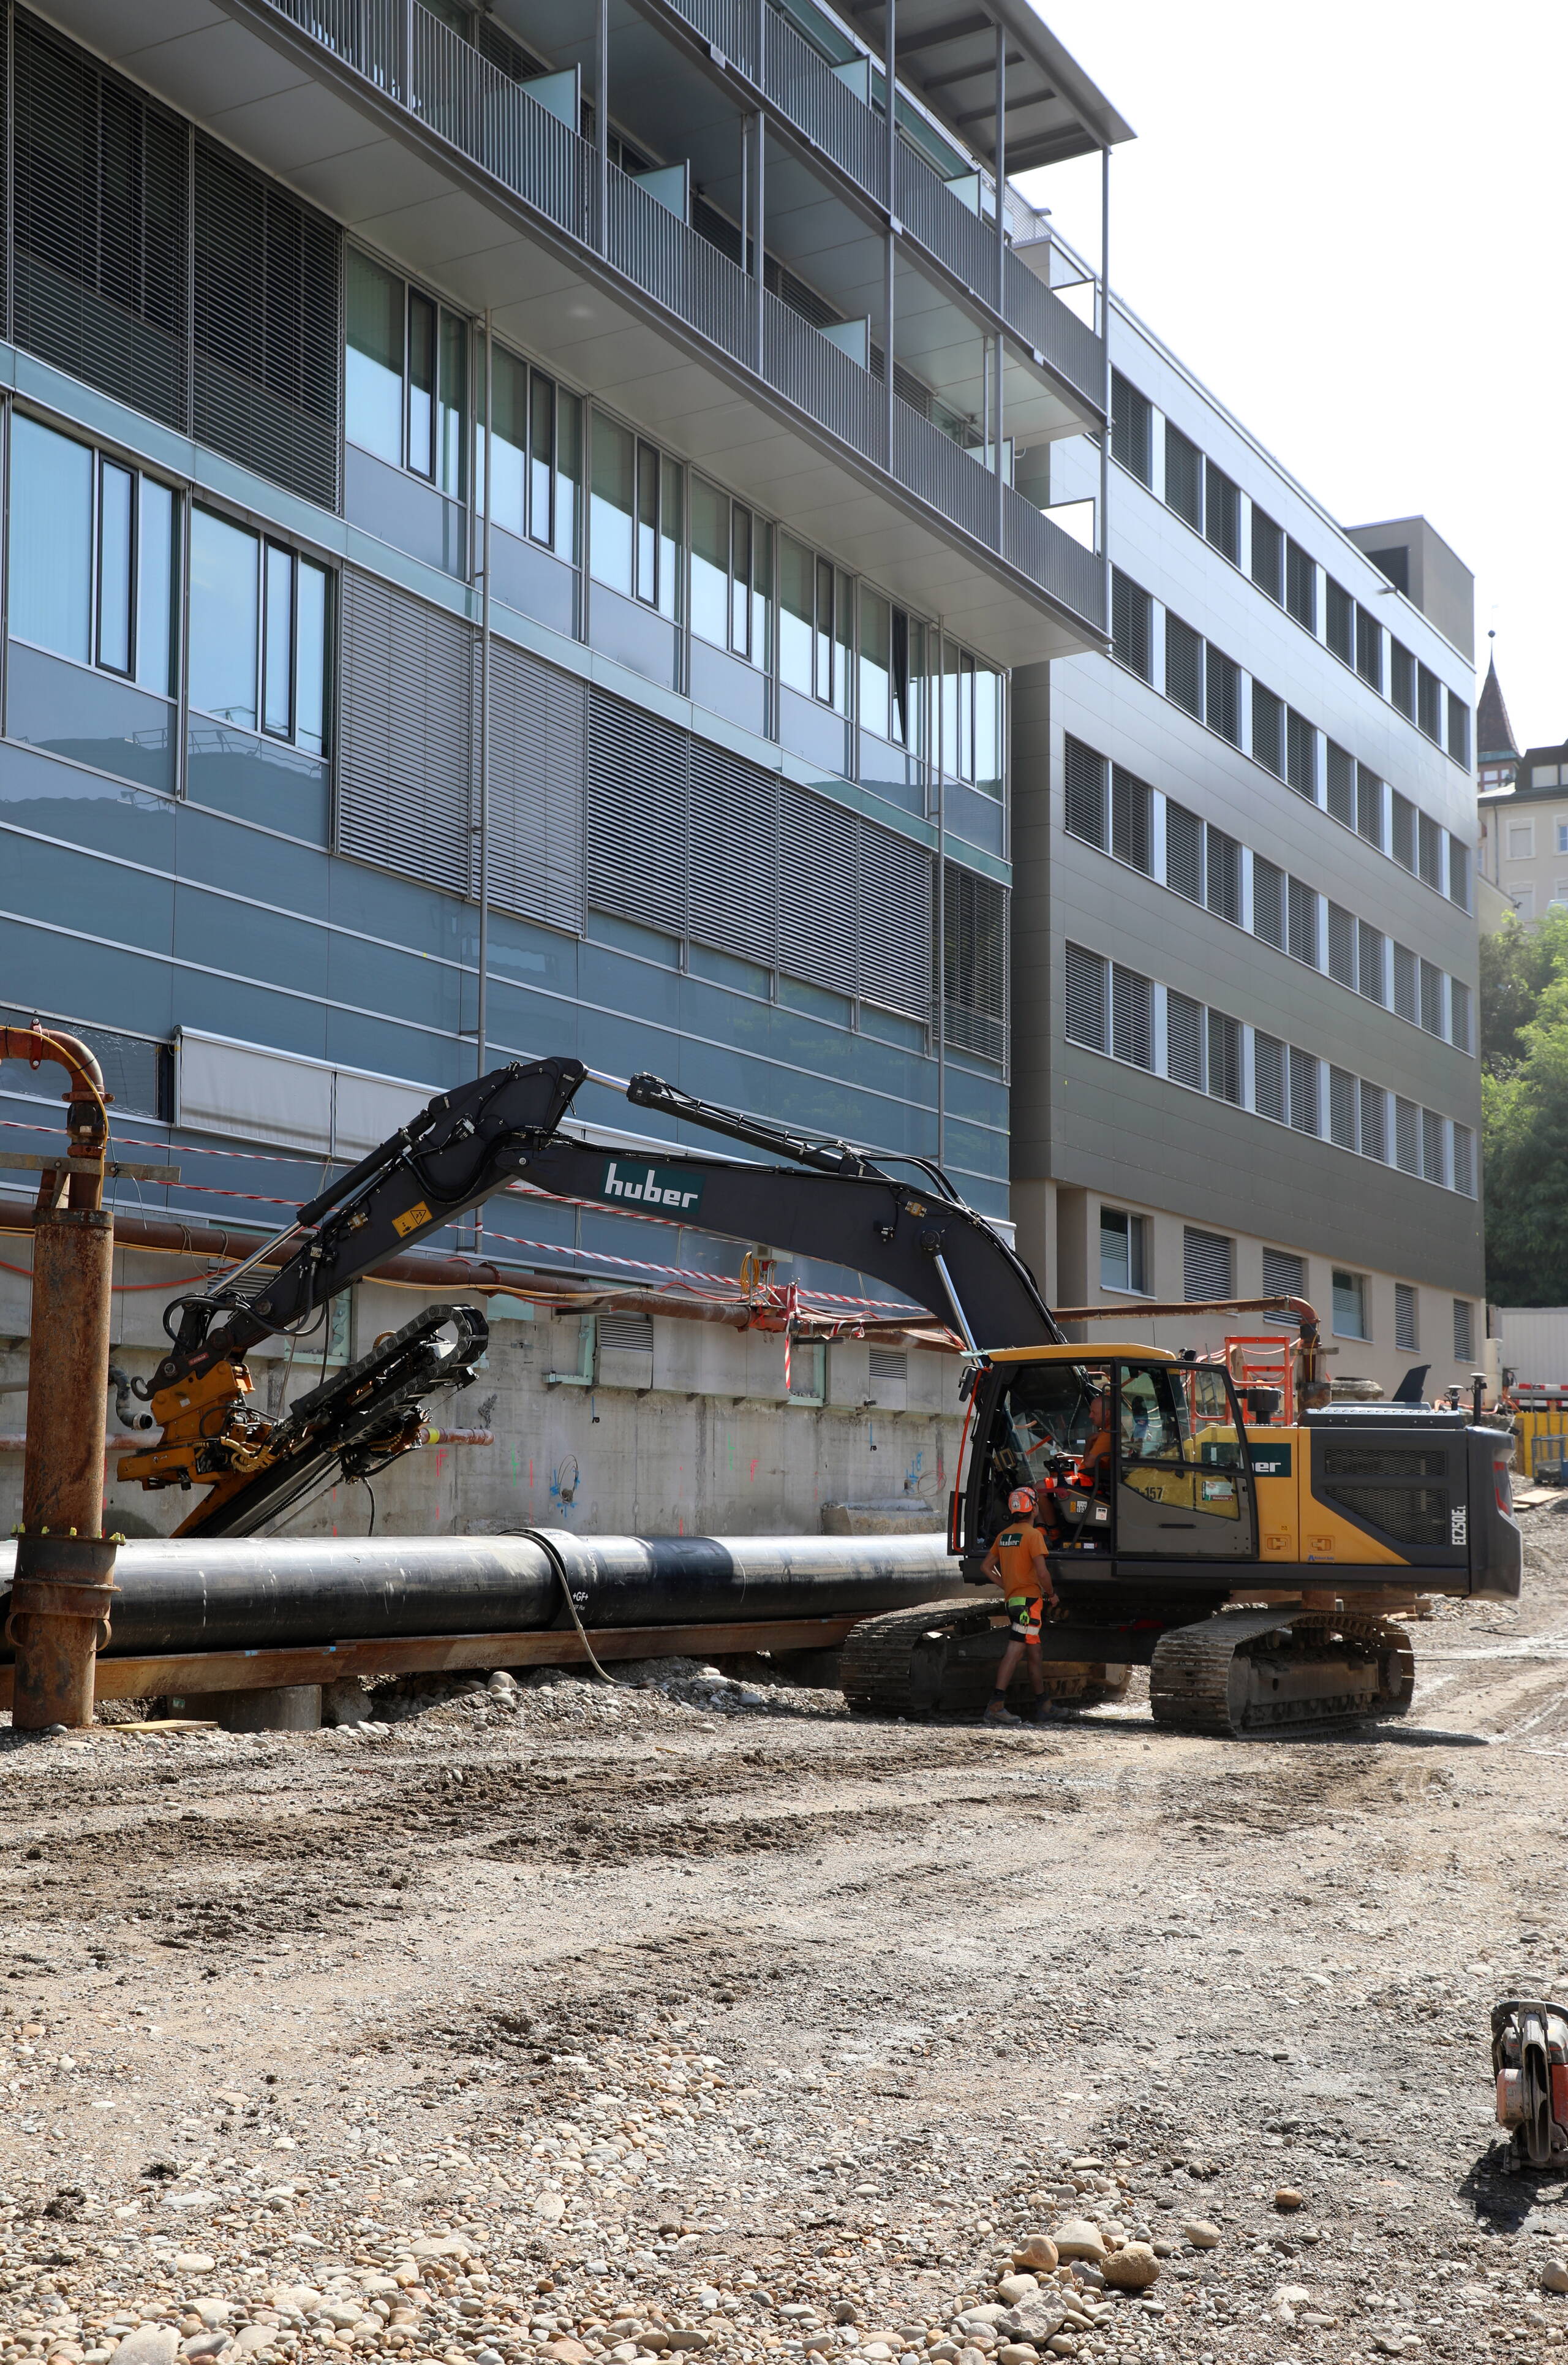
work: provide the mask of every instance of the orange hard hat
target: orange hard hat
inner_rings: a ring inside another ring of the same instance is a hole
[[[1024,1515],[1036,1508],[1036,1497],[1033,1488],[1017,1488],[1011,1493],[1008,1499],[1008,1508],[1011,1514]]]

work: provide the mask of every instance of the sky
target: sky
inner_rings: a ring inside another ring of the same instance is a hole
[[[1484,8],[1441,0],[1320,0],[1311,8],[1252,0],[1038,0],[1041,14],[1138,135],[1113,154],[1111,276],[1117,292],[1329,512],[1346,525],[1421,512],[1475,573],[1478,673],[1484,677],[1489,632],[1518,745],[1557,743],[1568,735],[1568,12],[1558,0],[1493,0]],[[1088,257],[1098,253],[1099,159],[1026,176],[1020,185]]]

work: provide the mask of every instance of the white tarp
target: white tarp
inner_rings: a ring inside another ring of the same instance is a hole
[[[178,1045],[178,1122],[193,1129],[301,1149],[345,1162],[355,1161],[425,1105],[438,1088],[371,1074],[191,1030],[182,1030]]]

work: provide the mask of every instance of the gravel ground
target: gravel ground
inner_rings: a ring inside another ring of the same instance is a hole
[[[850,1722],[834,1696],[665,1663],[634,1689],[553,1677],[517,1687],[388,1687],[362,1732],[0,1742],[0,2358],[160,2365],[177,2357],[579,2364],[699,2353],[722,2365],[806,2365],[809,2358],[1036,2365],[1042,2357],[1164,2360],[1544,2358],[1568,2336],[1565,2187],[1506,2173],[1491,2121],[1487,2012],[1500,1994],[1568,1989],[1561,1833],[1568,1774],[1568,1516],[1529,1513],[1527,1597],[1517,1611],[1444,1606],[1417,1631],[1419,1681],[1407,1722],[1337,1740],[1226,1745],[1159,1734],[1137,1699],[1037,1732]]]

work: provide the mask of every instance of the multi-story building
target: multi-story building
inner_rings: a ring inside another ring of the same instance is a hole
[[[1014,1207],[1022,1249],[1047,1273],[1057,1303],[1126,1306],[1128,1336],[1147,1334],[1138,1302],[1283,1292],[1316,1304],[1340,1373],[1393,1384],[1413,1362],[1429,1362],[1434,1384],[1468,1378],[1484,1340],[1479,1197],[1470,575],[1421,519],[1343,531],[1134,315],[1112,302],[1114,426],[1107,529],[1113,570],[1113,648],[1014,675]],[[1051,445],[1052,498],[1093,495],[1099,456],[1085,441]],[[1216,1345],[1229,1325],[1224,1317],[1157,1327],[1167,1344]]]
[[[651,1067],[710,1100],[944,1162],[981,1209],[1008,1210],[1008,669],[1104,645],[1104,567],[1025,490],[1021,454],[1099,430],[1108,379],[1092,301],[1006,173],[1104,148],[1126,127],[1030,12],[1003,0],[993,21],[902,0],[868,42],[811,0],[649,0],[636,8],[455,0],[50,0],[5,4],[4,395],[7,584],[3,688],[4,1003],[77,1029],[109,1068],[122,1138],[173,1146],[183,1180],[121,1194],[142,1210],[268,1223],[438,1090],[506,1058],[572,1051],[610,1074]],[[794,1356],[788,1422],[779,1341],[647,1315],[548,1320],[550,1286],[596,1275],[695,1289],[737,1271],[736,1246],[534,1199],[488,1213],[485,1250],[541,1280],[538,1318],[509,1325],[487,1409],[504,1487],[404,1478],[406,1517],[586,1515],[604,1525],[813,1525],[822,1496],[933,1485],[951,1440],[952,1365],[848,1339]],[[133,1257],[116,1317],[126,1362],[148,1369],[170,1266]],[[330,1364],[411,1308],[378,1285],[298,1356]],[[24,1149],[59,1114],[23,1070],[6,1070],[3,1122]],[[853,1317],[867,1287],[802,1258],[785,1280]],[[648,1147],[616,1097],[590,1088],[577,1106],[608,1143]],[[260,1364],[274,1406],[297,1385],[294,1347]],[[19,1344],[23,1280],[0,1327]]]
[[[1512,912],[1526,925],[1536,923],[1552,907],[1568,909],[1568,742],[1518,751],[1494,664],[1490,666],[1476,715],[1481,736],[1478,864],[1485,883],[1499,896],[1504,915]]]

